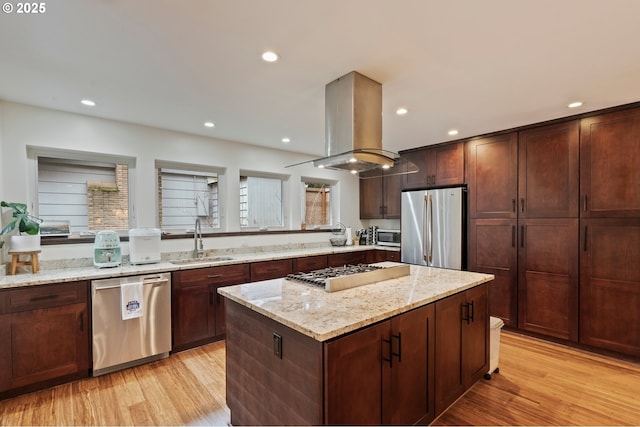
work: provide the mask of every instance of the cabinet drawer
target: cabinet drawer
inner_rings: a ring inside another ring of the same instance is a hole
[[[356,251],[354,252],[349,252],[336,254],[332,254],[328,255],[328,263],[330,267],[335,267],[342,266],[350,264],[355,265],[365,262],[366,256],[366,251]]]
[[[401,257],[400,256],[400,252],[396,251],[386,251],[386,259],[387,261],[391,261],[400,262]]]
[[[284,260],[279,260],[259,262],[251,264],[251,282],[257,281],[266,280],[284,277],[292,273],[292,259],[282,259]]]
[[[75,282],[43,285],[27,287],[5,291],[0,298],[0,310],[5,313],[11,313],[66,305],[85,302],[87,301],[88,281]]]
[[[313,256],[293,259],[293,272],[297,273],[300,272],[309,272],[314,270],[325,269],[328,265],[328,260],[326,255],[321,255],[317,256]]]
[[[189,270],[185,270],[173,273],[172,281],[174,288],[183,288],[209,284],[218,285],[231,285],[249,282],[250,278],[250,269],[249,264],[236,264],[223,266]]]

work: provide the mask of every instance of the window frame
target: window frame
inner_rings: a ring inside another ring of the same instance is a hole
[[[300,194],[301,208],[300,212],[301,222],[304,222],[307,228],[330,229],[339,222],[337,205],[338,201],[338,181],[321,178],[317,178],[306,176],[300,176]],[[321,225],[306,224],[306,185],[309,183],[329,185],[330,191],[329,224]]]
[[[289,210],[290,202],[289,189],[290,175],[243,169],[239,169],[237,178],[238,180],[238,187],[237,202],[238,216],[236,220],[240,231],[267,230],[267,229],[276,230],[286,230],[289,223]],[[282,198],[281,202],[282,224],[276,226],[272,225],[262,226],[261,225],[255,226],[250,225],[242,227],[240,214],[241,210],[240,207],[240,184],[242,176],[273,179],[277,179],[281,181],[281,192]]]

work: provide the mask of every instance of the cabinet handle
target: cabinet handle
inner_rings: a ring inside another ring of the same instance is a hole
[[[395,356],[398,358],[398,362],[401,362],[402,344],[401,332],[398,332],[398,335],[391,335],[391,339],[392,341],[395,337],[398,341],[398,352],[396,353],[392,352],[390,357]],[[391,349],[392,351],[392,346]]]
[[[383,342],[389,345],[389,357],[387,358],[383,357],[383,360],[387,362],[389,362],[389,366],[391,367],[393,366],[393,362],[392,355],[393,357],[392,343],[392,339],[386,340],[388,339],[383,339]]]
[[[516,245],[516,227],[514,226],[512,226],[512,247],[515,247]]]
[[[523,248],[524,248],[525,230],[525,225],[521,226],[520,239],[520,247]]]
[[[51,294],[53,295],[48,295],[35,297],[31,297],[30,300],[31,302],[35,302],[40,301],[57,299],[60,296],[56,294]]]
[[[211,278],[210,279],[223,277],[223,275],[221,274],[211,274],[213,275],[208,275],[207,278]]]
[[[586,193],[583,197],[583,211],[587,212],[587,196]]]
[[[524,213],[525,211],[525,202],[524,198],[521,198],[520,200],[521,208],[521,212]]]
[[[515,212],[516,212],[516,200],[514,197],[512,200],[512,211]]]
[[[431,182],[434,186],[436,183],[436,175],[432,175],[432,180]]]
[[[471,322],[474,322],[474,312],[475,314],[474,305],[474,301],[471,301],[470,306],[470,313],[469,317]]]
[[[584,230],[584,239],[583,250],[586,252],[588,248],[587,245],[587,240],[588,232],[587,234],[588,228],[589,227],[585,225]]]

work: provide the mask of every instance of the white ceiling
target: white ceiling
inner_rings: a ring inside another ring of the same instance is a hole
[[[394,151],[446,141],[449,128],[459,128],[459,138],[518,126],[640,100],[640,0],[164,0],[45,0],[45,14],[0,13],[0,99],[317,155],[324,154],[324,86],[353,69],[383,84],[383,148]],[[269,48],[282,57],[276,64],[263,63],[259,55]],[[89,109],[78,102],[87,97],[98,104]],[[571,111],[565,105],[576,99],[585,104]],[[397,116],[394,111],[401,106],[410,110],[406,116]],[[217,125],[211,129],[202,126],[209,119]],[[285,136],[292,139],[286,146],[280,141]]]

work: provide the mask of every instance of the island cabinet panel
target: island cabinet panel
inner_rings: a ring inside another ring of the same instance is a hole
[[[435,303],[435,346],[436,350],[435,359],[435,406],[436,416],[444,411],[473,384],[487,372],[489,367],[489,319],[487,307],[488,291],[487,285],[482,285],[449,297]]]
[[[363,329],[325,344],[325,424],[409,425],[419,423],[427,423],[434,419],[434,308],[431,304]]]
[[[580,287],[580,342],[589,345],[637,357],[640,355],[640,218],[625,218],[601,219],[585,219],[580,231],[580,258],[581,264]]]
[[[4,291],[0,293],[0,373],[0,398],[22,393],[73,379],[87,377],[89,370],[89,336],[88,283],[85,281],[72,283],[54,284]]]
[[[323,269],[328,267],[328,260],[327,255],[320,255],[316,256],[313,256],[297,258],[293,259],[293,265],[292,269],[294,273],[303,272],[308,272],[316,270]]]
[[[418,168],[417,172],[404,175],[403,180],[403,189],[414,189],[438,186],[464,184],[465,180],[464,167],[464,142],[456,142],[404,152],[400,154],[415,164]]]
[[[640,166],[640,107],[581,119],[580,145],[580,162],[581,216],[585,218],[606,217],[640,217]]]
[[[293,268],[292,259],[282,259],[280,260],[266,261],[251,263],[251,280],[252,282],[279,278],[284,277],[293,272]]]
[[[223,337],[225,333],[225,299],[216,291],[220,287],[250,282],[250,269],[249,264],[232,265],[174,272],[172,276],[172,323],[173,351],[179,351],[206,343]]]
[[[227,307],[228,325],[226,347],[226,390],[227,404],[230,409],[232,425],[319,425],[323,423],[322,398],[322,343],[302,334],[230,300]]]

